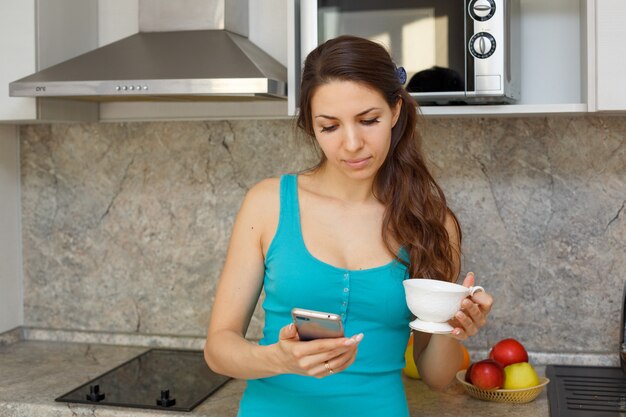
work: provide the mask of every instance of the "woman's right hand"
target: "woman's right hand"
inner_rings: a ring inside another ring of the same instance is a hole
[[[363,337],[362,333],[351,337],[319,339],[304,342],[300,341],[295,324],[290,324],[280,329],[279,340],[276,345],[279,353],[283,360],[281,361],[286,367],[288,373],[310,376],[321,378],[343,371],[355,361],[359,343]]]

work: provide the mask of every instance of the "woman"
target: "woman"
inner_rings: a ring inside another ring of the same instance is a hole
[[[409,415],[401,375],[412,316],[406,305],[402,281],[413,276],[456,281],[460,268],[460,231],[453,213],[447,208],[444,195],[428,171],[420,151],[415,101],[403,90],[401,76],[384,47],[362,38],[343,36],[320,45],[307,57],[303,70],[298,124],[314,141],[323,155],[317,166],[303,173],[264,180],[249,190],[236,219],[227,256],[214,303],[205,350],[206,363],[218,373],[249,380],[238,411],[240,416],[344,416],[348,413],[362,416]],[[460,341],[475,334],[485,323],[492,301],[490,294],[480,292],[465,301],[453,321],[455,329],[451,335],[437,335],[415,332],[414,354],[422,380],[436,390],[448,385],[463,362]],[[346,337],[300,341],[289,312],[296,307],[341,314]],[[258,346],[243,338],[260,294],[264,287],[265,333]],[[475,284],[471,272],[462,283],[467,286]]]

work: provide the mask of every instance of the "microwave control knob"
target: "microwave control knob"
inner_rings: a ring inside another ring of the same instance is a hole
[[[496,5],[494,0],[472,0],[468,6],[468,11],[470,15],[474,20],[479,21],[486,21],[490,19],[495,13],[496,9]]]
[[[480,59],[484,59],[489,57],[495,52],[496,46],[496,42],[494,37],[490,34],[486,32],[479,32],[472,36],[469,42],[469,49],[471,54],[476,58]]]

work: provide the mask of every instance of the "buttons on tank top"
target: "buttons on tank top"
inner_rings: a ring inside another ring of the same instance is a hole
[[[343,280],[344,286],[342,294],[341,312],[341,316],[344,320],[347,309],[349,293],[350,289],[350,274],[347,270],[343,274]]]

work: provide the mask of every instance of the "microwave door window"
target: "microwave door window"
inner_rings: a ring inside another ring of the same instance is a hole
[[[389,49],[396,64],[405,68],[408,76],[407,90],[411,92],[439,93],[443,94],[450,93],[457,97],[465,92],[465,19],[466,13],[464,0],[318,0],[318,39],[320,43],[340,35],[347,34],[358,36],[382,43]]]

